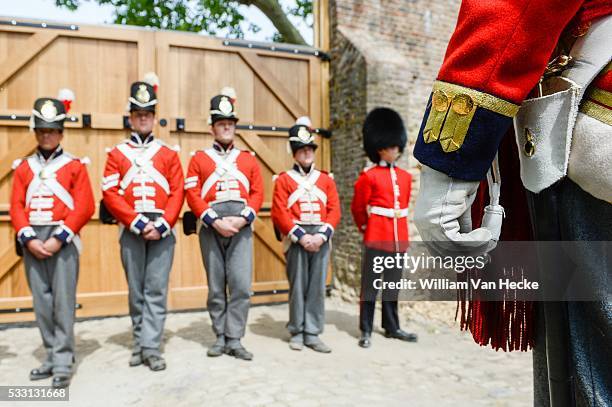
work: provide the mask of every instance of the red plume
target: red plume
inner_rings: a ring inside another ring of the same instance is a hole
[[[59,93],[57,99],[61,101],[63,104],[65,108],[66,113],[70,112],[71,104],[74,100],[74,93],[71,89],[64,88],[59,91]]]

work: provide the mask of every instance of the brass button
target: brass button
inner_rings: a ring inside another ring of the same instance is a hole
[[[591,27],[592,22],[588,22],[583,24],[574,29],[573,36],[576,38],[584,36],[588,32]]]
[[[474,107],[474,102],[471,96],[464,94],[458,94],[453,97],[452,104],[452,108],[455,113],[462,116],[471,113]]]
[[[449,106],[449,99],[445,92],[441,90],[437,90],[433,93],[432,100],[432,105],[435,110],[439,112],[446,112]]]

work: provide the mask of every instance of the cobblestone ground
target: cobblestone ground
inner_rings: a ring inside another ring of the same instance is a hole
[[[125,317],[83,321],[76,324],[78,369],[70,389],[70,405],[89,406],[337,406],[527,406],[532,404],[531,354],[525,353],[503,353],[481,348],[472,342],[471,337],[457,329],[425,318],[411,318],[403,327],[418,332],[421,338],[417,344],[387,339],[378,333],[374,335],[372,348],[365,350],[357,346],[357,307],[334,298],[327,302],[327,324],[322,339],[333,348],[332,354],[318,354],[308,349],[298,352],[289,350],[285,326],[288,312],[287,304],[253,307],[250,313],[245,345],[255,356],[252,362],[239,361],[229,357],[207,358],[205,352],[213,340],[208,314],[204,312],[170,314],[167,319],[164,352],[169,367],[163,372],[152,372],[143,366],[128,368],[131,340],[129,319]],[[0,330],[0,385],[48,385],[51,381],[29,382],[28,372],[42,361],[44,354],[37,327],[20,327]]]

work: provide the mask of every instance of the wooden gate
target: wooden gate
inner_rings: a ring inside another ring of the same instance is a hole
[[[28,121],[33,101],[40,96],[55,96],[60,87],[72,88],[76,94],[63,143],[66,150],[76,155],[90,157],[89,173],[98,202],[101,196],[100,182],[106,156],[105,150],[125,138],[124,117],[130,83],[140,79],[147,71],[156,71],[160,77],[157,136],[171,145],[179,145],[183,165],[186,170],[191,151],[209,146],[212,142],[207,123],[209,99],[224,86],[233,86],[237,92],[237,111],[240,118],[237,145],[255,152],[260,164],[265,184],[264,206],[255,224],[253,302],[286,301],[287,284],[281,245],[275,238],[269,214],[273,182],[271,177],[289,167],[292,161],[286,149],[286,131],[300,115],[309,115],[316,127],[326,128],[328,124],[327,83],[327,66],[325,55],[312,48],[226,40],[198,35],[123,27],[78,26],[0,19],[0,322],[33,320],[31,298],[22,264],[14,249],[14,235],[8,215],[13,160],[30,154],[35,148],[35,139],[28,129]],[[84,248],[81,260],[77,299],[77,316],[117,315],[127,313],[127,287],[119,256],[118,227],[99,223],[97,211],[95,217],[81,232]],[[197,237],[182,235],[180,220],[177,229],[178,243],[170,282],[169,309],[205,308],[207,289]],[[330,151],[328,139],[318,135],[317,161],[324,170],[330,168]]]

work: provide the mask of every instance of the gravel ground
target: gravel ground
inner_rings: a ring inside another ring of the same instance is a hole
[[[460,332],[453,323],[454,303],[416,304],[402,307],[403,328],[419,333],[419,343],[406,343],[385,338],[377,331],[370,349],[358,348],[357,306],[331,297],[327,303],[327,324],[322,338],[334,351],[330,354],[318,354],[309,349],[298,352],[288,349],[288,334],[285,329],[288,313],[287,304],[252,307],[244,344],[255,356],[252,362],[239,361],[227,356],[208,359],[204,353],[214,338],[207,312],[172,313],[168,316],[163,351],[169,367],[163,372],[152,372],[144,366],[129,368],[128,363],[131,340],[129,317],[117,317],[83,321],[76,324],[78,367],[70,389],[70,402],[52,405],[98,406],[411,406],[532,406],[532,371],[530,354],[497,352],[477,346],[468,334]],[[29,326],[0,330],[0,385],[49,385],[50,381],[30,382],[27,373],[44,359],[44,352],[37,327]],[[17,406],[28,405],[20,401]]]

